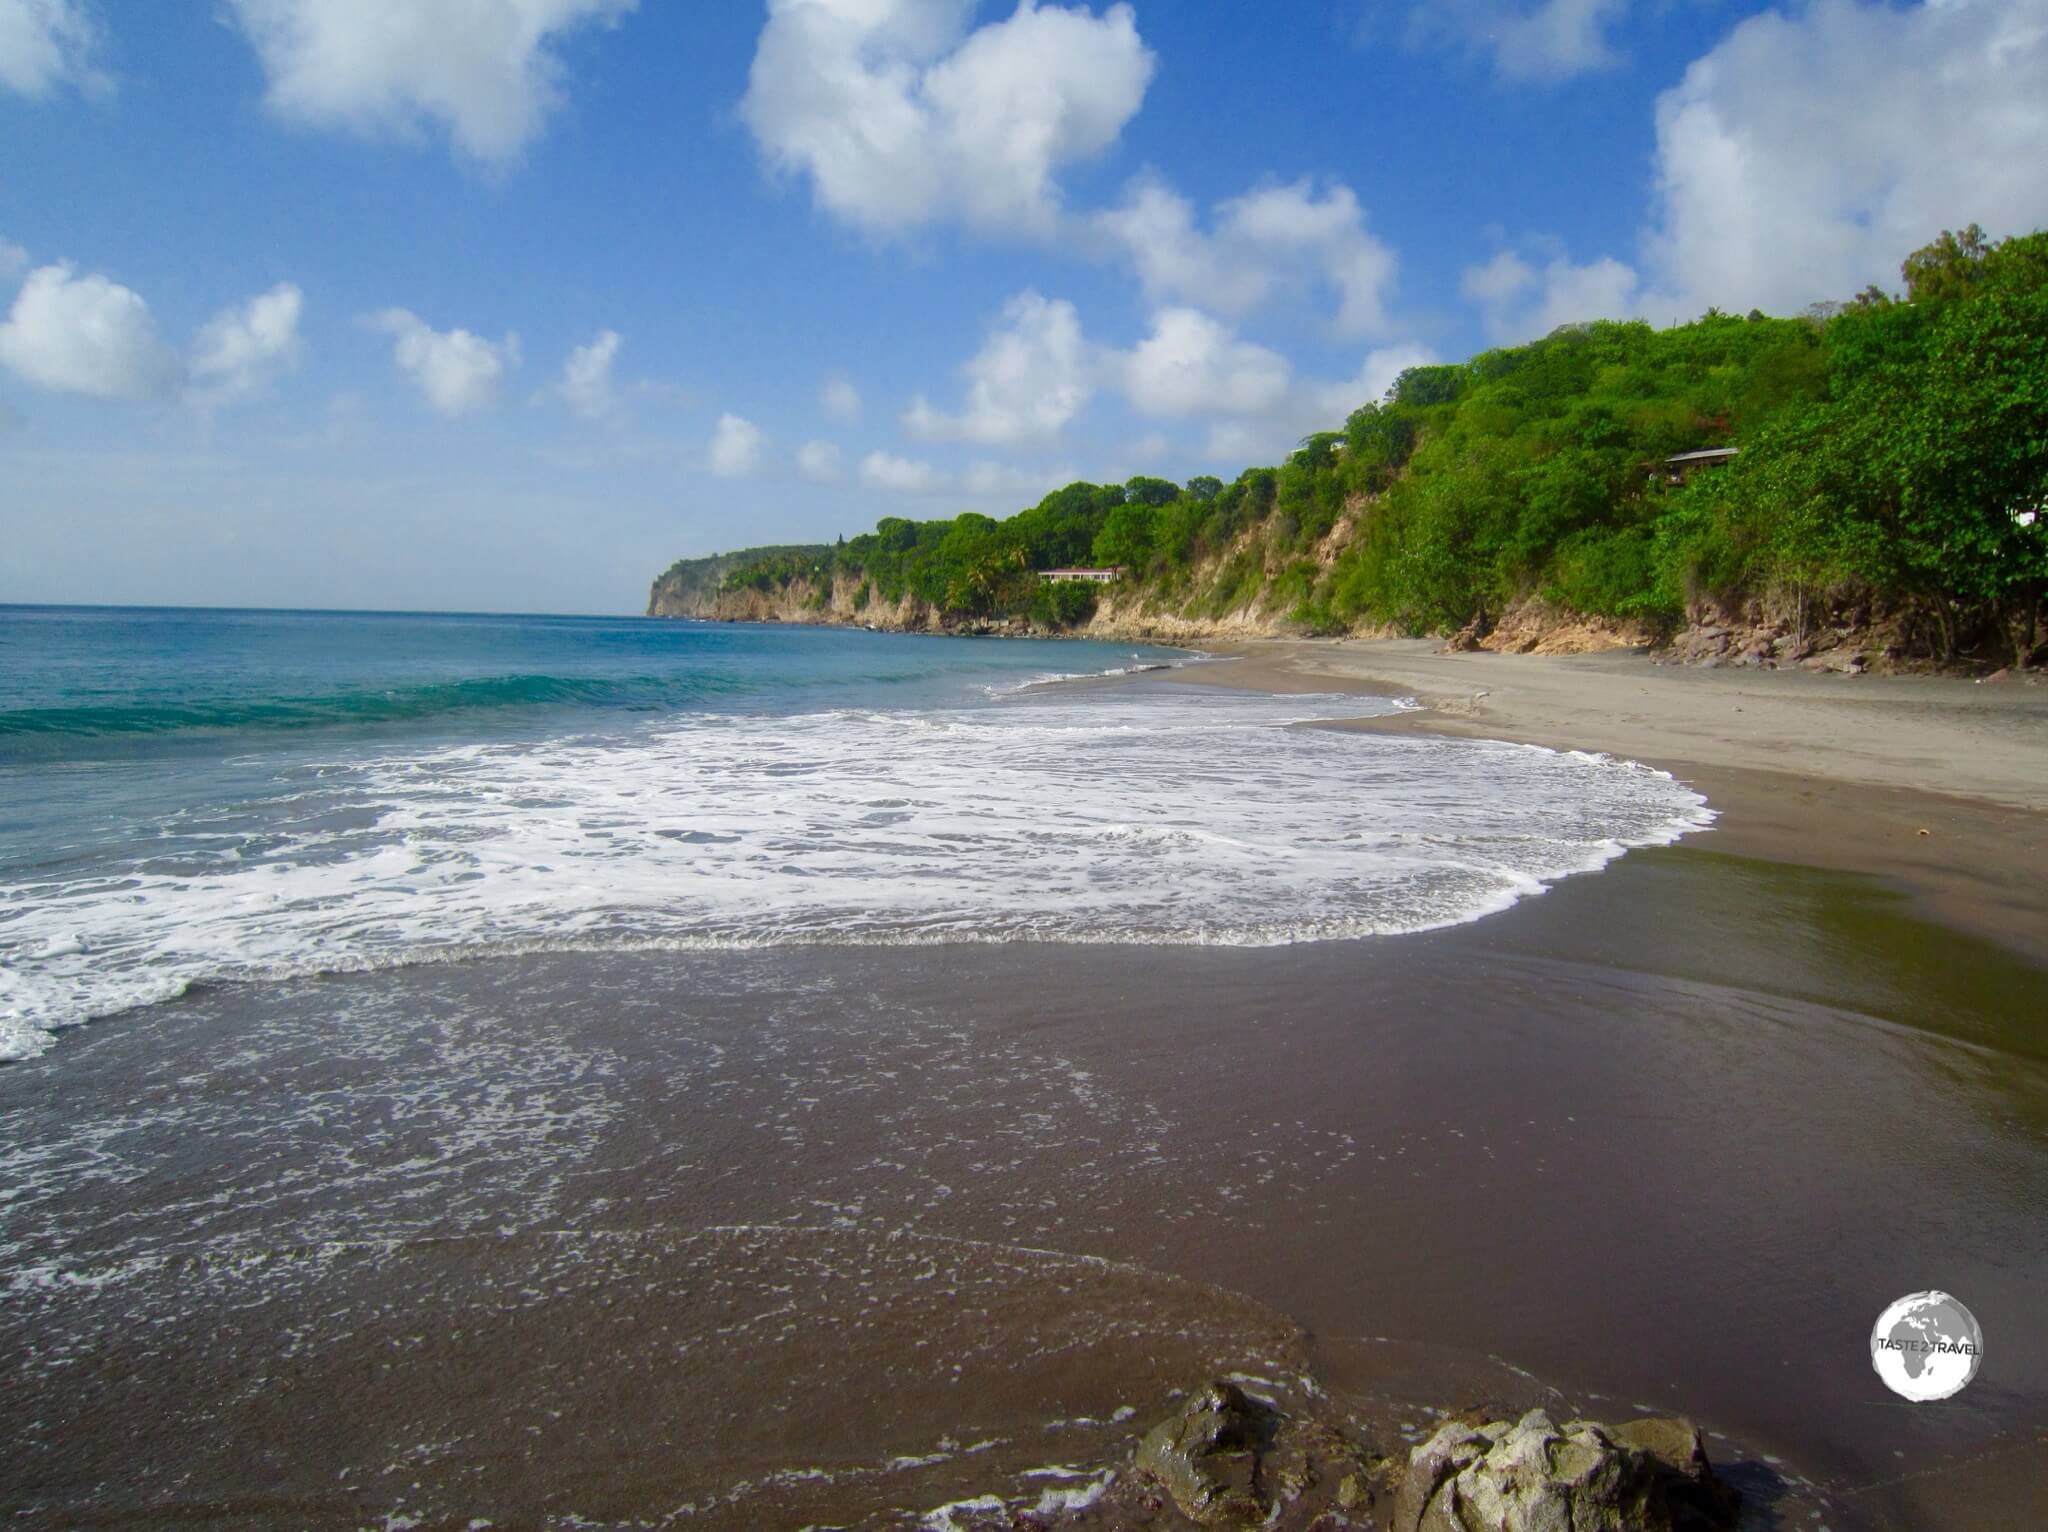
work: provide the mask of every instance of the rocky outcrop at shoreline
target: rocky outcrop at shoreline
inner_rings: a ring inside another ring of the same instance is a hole
[[[1071,637],[1178,644],[1313,636],[1284,612],[1255,600],[1219,615],[1193,616],[1173,608],[1142,588],[1104,586],[1093,614],[1072,627],[1051,627],[1020,616],[983,617],[942,609],[912,594],[886,601],[866,582],[838,574],[771,587],[724,586],[718,560],[680,564],[653,583],[647,615],[738,623],[844,626],[880,631],[972,636]],[[1899,617],[1882,618],[1867,609],[1780,608],[1758,600],[1733,611],[1707,605],[1676,631],[1661,630],[1645,622],[1590,616],[1531,597],[1513,604],[1492,619],[1477,619],[1445,640],[1449,650],[1542,655],[1571,655],[1628,649],[1646,651],[1653,663],[1718,668],[1792,669],[1848,675],[1909,669],[1955,669],[1907,657],[1915,652]],[[1397,636],[1390,631],[1357,629],[1333,636],[1364,638]]]
[[[1713,1474],[1698,1429],[1682,1418],[1646,1418],[1611,1427],[1580,1419],[1557,1425],[1545,1411],[1532,1409],[1513,1422],[1452,1419],[1412,1453],[1394,1502],[1390,1532],[1644,1532],[1724,1532],[1738,1525],[1740,1497]]]
[[[1193,1392],[1142,1437],[1125,1467],[1090,1506],[1092,1523],[1227,1529],[1271,1528],[1279,1532],[1734,1532],[1741,1524],[1741,1497],[1712,1469],[1699,1428],[1680,1417],[1651,1417],[1612,1426],[1576,1417],[1559,1424],[1541,1407],[1513,1414],[1480,1408],[1445,1417],[1426,1439],[1406,1453],[1382,1456],[1365,1444],[1357,1419],[1319,1395],[1286,1407],[1231,1380],[1216,1380]]]

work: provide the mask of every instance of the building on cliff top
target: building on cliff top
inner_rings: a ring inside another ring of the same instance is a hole
[[[1059,568],[1040,571],[1038,576],[1045,581],[1055,583],[1065,582],[1112,583],[1127,574],[1127,566],[1092,568]]]
[[[1691,473],[1703,468],[1726,466],[1739,454],[1739,448],[1713,448],[1672,455],[1665,460],[1670,483],[1682,484]]]

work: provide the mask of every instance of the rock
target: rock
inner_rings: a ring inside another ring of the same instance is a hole
[[[1581,1419],[1558,1427],[1543,1410],[1532,1410],[1515,1422],[1450,1421],[1413,1452],[1395,1500],[1390,1532],[1694,1532],[1724,1532],[1736,1525],[1737,1497],[1711,1473],[1697,1429],[1686,1421],[1650,1419],[1612,1429]]]
[[[1133,1481],[1162,1486],[1182,1515],[1197,1523],[1224,1528],[1319,1529],[1323,1532],[1367,1531],[1372,1522],[1376,1490],[1376,1460],[1332,1423],[1307,1414],[1291,1416],[1226,1381],[1217,1381],[1194,1393],[1177,1412],[1147,1433],[1135,1451]]]
[[[1740,1495],[1713,1474],[1699,1429],[1689,1420],[1673,1417],[1652,1417],[1621,1423],[1610,1433],[1616,1441],[1648,1455],[1659,1468],[1676,1532],[1699,1532],[1734,1526],[1739,1519]]]
[[[1480,650],[1485,633],[1483,626],[1476,620],[1462,628],[1446,642],[1446,650],[1452,652],[1471,652]]]
[[[1861,653],[1842,648],[1837,648],[1813,655],[1801,662],[1801,668],[1813,671],[1823,671],[1850,674],[1862,674],[1865,668],[1865,658]]]
[[[1277,1433],[1278,1417],[1274,1411],[1248,1398],[1235,1384],[1218,1381],[1195,1393],[1181,1410],[1149,1431],[1136,1451],[1136,1471],[1161,1482],[1183,1514],[1194,1521],[1216,1524],[1254,1524],[1265,1520],[1265,1489],[1261,1481],[1262,1459]]]
[[[1983,678],[1983,684],[1994,684],[2006,682],[2010,679],[2009,669],[2002,668]]]

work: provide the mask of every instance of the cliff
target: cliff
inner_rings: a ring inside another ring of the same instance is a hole
[[[677,562],[652,583],[647,615],[727,622],[862,627],[873,631],[1020,636],[1056,636],[1186,643],[1208,640],[1298,636],[1320,630],[1300,618],[1297,599],[1284,582],[1286,558],[1270,548],[1260,529],[1252,529],[1219,554],[1198,562],[1172,582],[1123,582],[1094,591],[1092,611],[1069,623],[1043,621],[1012,611],[988,615],[941,608],[911,592],[885,600],[863,574],[835,568],[827,546],[759,548]],[[1459,646],[1520,652],[1575,653],[1639,643],[1647,636],[1639,625],[1612,623],[1526,601],[1510,608],[1491,632],[1462,636]],[[1325,566],[1347,547],[1357,521],[1347,514],[1317,551]],[[1396,630],[1381,624],[1354,623],[1341,630],[1352,636],[1388,636]],[[777,578],[746,578],[770,563],[782,566]],[[787,574],[791,566],[808,566],[809,573]]]
[[[732,572],[770,559],[824,557],[832,551],[824,545],[782,545],[751,548],[699,558],[678,560],[652,582],[646,615],[660,617],[710,617],[722,585]]]

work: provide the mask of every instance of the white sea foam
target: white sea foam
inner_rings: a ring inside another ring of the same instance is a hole
[[[624,736],[474,745],[296,767],[267,801],[168,817],[147,854],[100,860],[82,873],[0,886],[0,1059],[41,1052],[54,1028],[176,995],[194,982],[336,972],[531,950],[759,947],[780,944],[1023,940],[1256,945],[1418,931],[1477,919],[1636,846],[1668,842],[1711,821],[1702,799],[1663,773],[1605,757],[1491,742],[1288,727],[1376,710],[1354,698],[1261,696],[1166,686],[1082,697],[1055,689],[943,713],[845,711],[794,717],[688,716]]]

